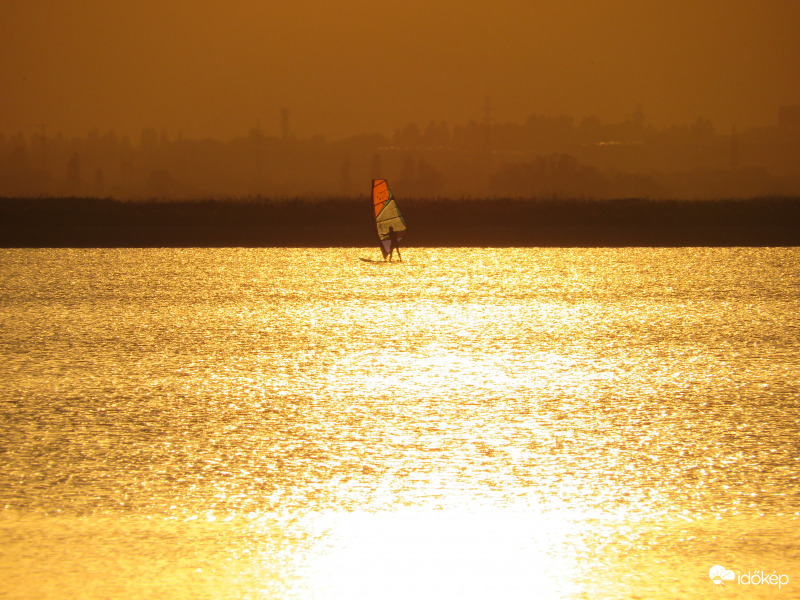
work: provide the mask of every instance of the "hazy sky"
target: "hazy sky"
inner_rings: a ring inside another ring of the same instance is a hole
[[[401,0],[285,0],[6,0],[0,4],[0,133],[44,131],[83,135],[94,127],[135,136],[146,126],[193,138],[211,136],[223,139],[246,134],[259,120],[265,134],[279,134],[281,106],[291,109],[291,130],[302,138],[319,132],[333,139],[360,132],[389,133],[410,122],[481,120],[488,95],[496,121],[522,122],[531,114],[598,115],[604,122],[621,120],[641,104],[648,122],[658,126],[710,117],[721,131],[775,123],[778,105],[800,104],[800,3],[796,0]]]

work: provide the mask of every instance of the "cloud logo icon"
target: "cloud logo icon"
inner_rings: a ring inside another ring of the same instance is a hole
[[[724,581],[729,581],[734,579],[735,575],[733,571],[725,569],[722,565],[713,565],[709,571],[709,576],[715,585],[720,585]]]

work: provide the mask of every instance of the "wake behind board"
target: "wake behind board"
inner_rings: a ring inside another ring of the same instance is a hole
[[[386,265],[397,264],[404,264],[402,260],[392,260],[394,261],[380,259],[378,260],[363,257],[359,257],[360,260],[366,263],[375,264],[382,264]]]
[[[359,257],[360,260],[367,263],[378,264],[398,264],[404,262],[400,260],[394,260],[392,261],[381,259],[376,260],[371,258]]]

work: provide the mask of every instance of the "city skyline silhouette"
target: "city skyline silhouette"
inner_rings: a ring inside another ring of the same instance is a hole
[[[44,132],[0,134],[0,196],[87,196],[91,197],[179,199],[262,197],[343,197],[364,195],[370,178],[389,178],[403,197],[474,197],[685,198],[780,196],[800,195],[800,106],[779,107],[772,126],[720,131],[709,118],[658,129],[649,123],[640,105],[620,122],[602,122],[599,118],[531,115],[521,123],[496,122],[488,114],[483,122],[406,124],[389,135],[359,133],[343,139],[330,141],[319,135],[303,138],[295,135],[289,108],[279,112],[281,134],[268,136],[259,124],[231,140],[193,139],[146,127],[136,139],[94,129],[85,135],[72,137]]]

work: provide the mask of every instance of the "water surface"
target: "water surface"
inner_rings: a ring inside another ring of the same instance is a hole
[[[800,392],[800,250],[780,248],[684,249],[407,249],[404,264],[366,264],[364,249],[1,250],[0,262],[0,595],[15,598],[389,598],[396,597],[645,598],[704,597],[721,591],[729,598],[800,597],[800,462],[797,444]],[[714,584],[707,573],[715,563],[741,573],[788,574],[789,585]]]

